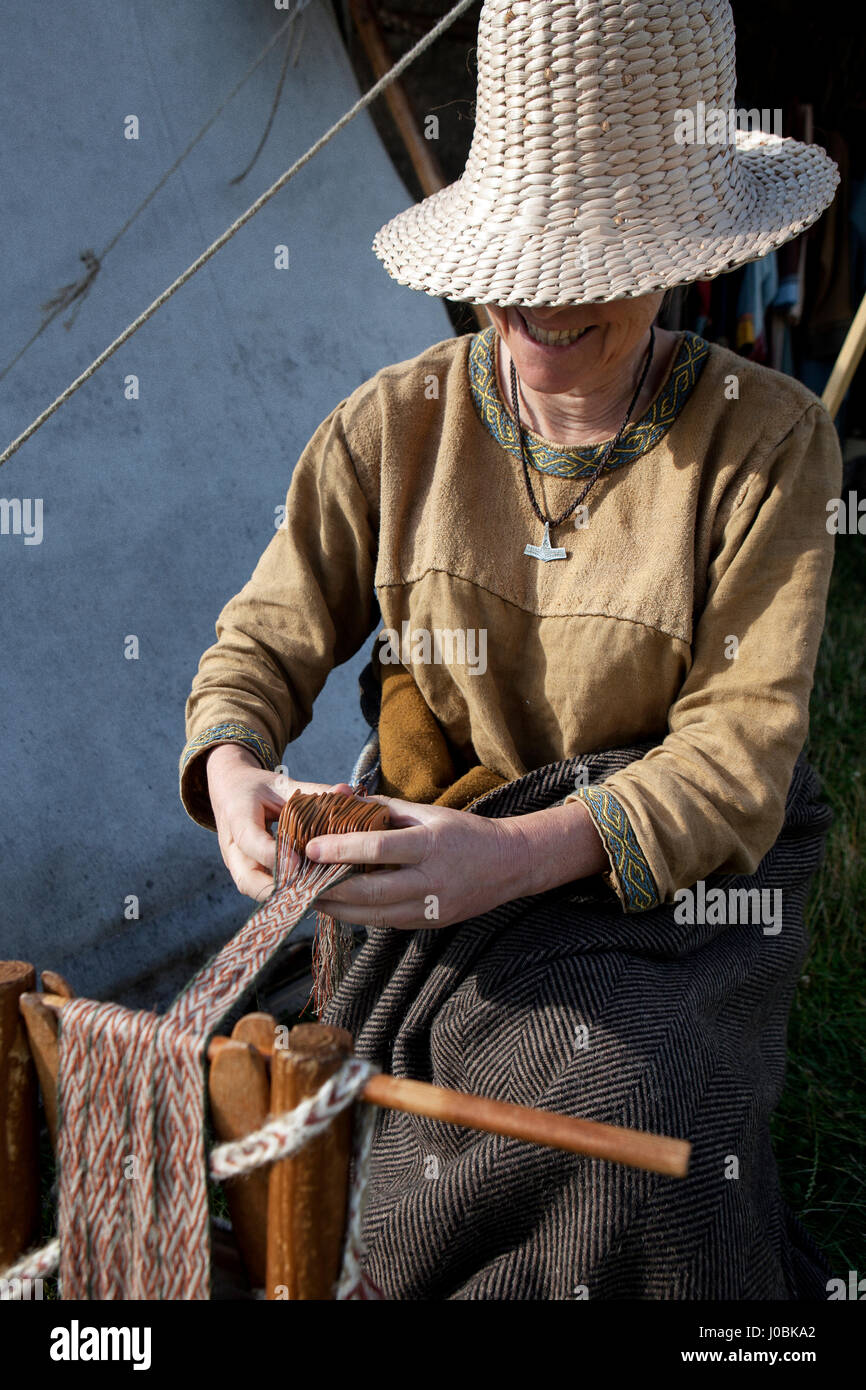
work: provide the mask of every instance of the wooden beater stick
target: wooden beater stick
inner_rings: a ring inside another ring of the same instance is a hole
[[[449,1123],[606,1160],[675,1177],[686,1177],[691,1147],[688,1142],[454,1091],[424,1083],[381,1074],[371,1078],[361,1095],[363,1100],[386,1107],[434,1118]]]

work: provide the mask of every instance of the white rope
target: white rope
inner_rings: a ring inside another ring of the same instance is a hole
[[[352,1104],[376,1070],[366,1061],[352,1058],[311,1097],[299,1103],[297,1107],[270,1120],[261,1128],[238,1140],[216,1146],[211,1152],[209,1168],[211,1177],[218,1181],[246,1174],[263,1165],[294,1154],[328,1128],[335,1116]]]
[[[22,1297],[23,1289],[9,1289],[7,1284],[43,1278],[52,1274],[59,1264],[60,1252],[60,1239],[56,1237],[43,1247],[27,1254],[0,1274],[3,1286],[0,1290],[0,1301],[19,1301]]]
[[[243,1175],[263,1165],[294,1154],[326,1130],[337,1115],[355,1103],[376,1068],[362,1059],[350,1058],[315,1094],[241,1139],[216,1146],[211,1151],[209,1169],[211,1177],[218,1181]],[[340,1298],[357,1285],[362,1276],[361,1259],[363,1252],[360,1234],[364,1191],[376,1113],[369,1111],[357,1119],[361,1130],[355,1144],[355,1169],[347,1222],[345,1253],[336,1296]],[[0,1301],[20,1301],[24,1296],[23,1281],[47,1277],[57,1269],[60,1258],[60,1237],[55,1237],[48,1244],[24,1256],[1,1273]]]
[[[466,10],[478,0],[460,0],[450,11],[381,78],[242,214],[116,338],[91,363],[0,455],[1,466],[145,323],[254,216],[332,139],[358,114],[369,105]]]

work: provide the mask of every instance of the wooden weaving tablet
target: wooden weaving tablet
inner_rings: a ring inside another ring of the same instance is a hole
[[[308,842],[319,835],[382,830],[390,828],[390,816],[386,807],[359,796],[336,792],[307,794],[296,790],[283,807],[278,821],[278,836],[287,835],[292,845],[302,854]],[[375,867],[358,865],[365,870]]]
[[[296,790],[282,808],[278,823],[277,846],[291,846],[303,857],[307,843],[319,835],[382,830],[390,828],[390,816],[387,808],[356,795],[336,792],[304,793]],[[310,1001],[320,1016],[351,964],[353,933],[350,925],[337,922],[327,914],[318,912],[313,949],[313,988]],[[382,866],[360,864],[352,868],[368,872]],[[314,867],[313,874],[321,870]]]

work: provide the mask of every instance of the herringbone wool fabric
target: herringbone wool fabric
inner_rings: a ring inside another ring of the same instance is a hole
[[[200,1300],[210,1296],[210,1249],[204,1133],[205,1101],[204,1060],[208,1039],[311,905],[317,895],[352,871],[353,866],[302,863],[297,875],[288,878],[288,845],[281,839],[276,852],[278,888],[213,960],[202,968],[163,1017],[82,998],[65,1003],[60,1015],[58,1088],[59,1228],[61,1235],[60,1289],[64,1299]]]
[[[364,1227],[369,1273],[388,1298],[413,1300],[776,1299],[824,1298],[830,1270],[783,1202],[769,1136],[769,1120],[784,1083],[787,1017],[807,945],[802,909],[831,818],[814,773],[801,756],[795,768],[782,832],[753,875],[708,878],[705,888],[744,889],[781,890],[781,931],[756,923],[677,922],[674,903],[629,916],[600,880],[587,880],[507,905],[458,926],[412,932],[374,928],[323,1019],[353,1032],[356,1053],[395,1074],[504,1100],[688,1139],[694,1145],[689,1177],[677,1180],[390,1111],[378,1114]],[[594,784],[648,751],[642,747],[575,758],[544,767],[488,793],[467,812],[494,817],[526,813],[554,804],[572,790],[583,769]],[[375,790],[375,765],[364,780]]]

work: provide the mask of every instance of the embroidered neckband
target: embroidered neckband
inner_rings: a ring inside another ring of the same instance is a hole
[[[604,468],[608,472],[635,460],[655,445],[668,431],[691,395],[709,355],[709,345],[696,334],[686,332],[664,387],[643,416],[628,427]],[[475,405],[484,426],[498,443],[519,458],[520,444],[514,422],[506,409],[499,390],[493,358],[493,348],[496,330],[491,326],[472,336],[468,358],[470,385]],[[564,477],[579,478],[590,476],[608,443],[563,449],[524,428],[524,439],[529,462],[537,471]]]

